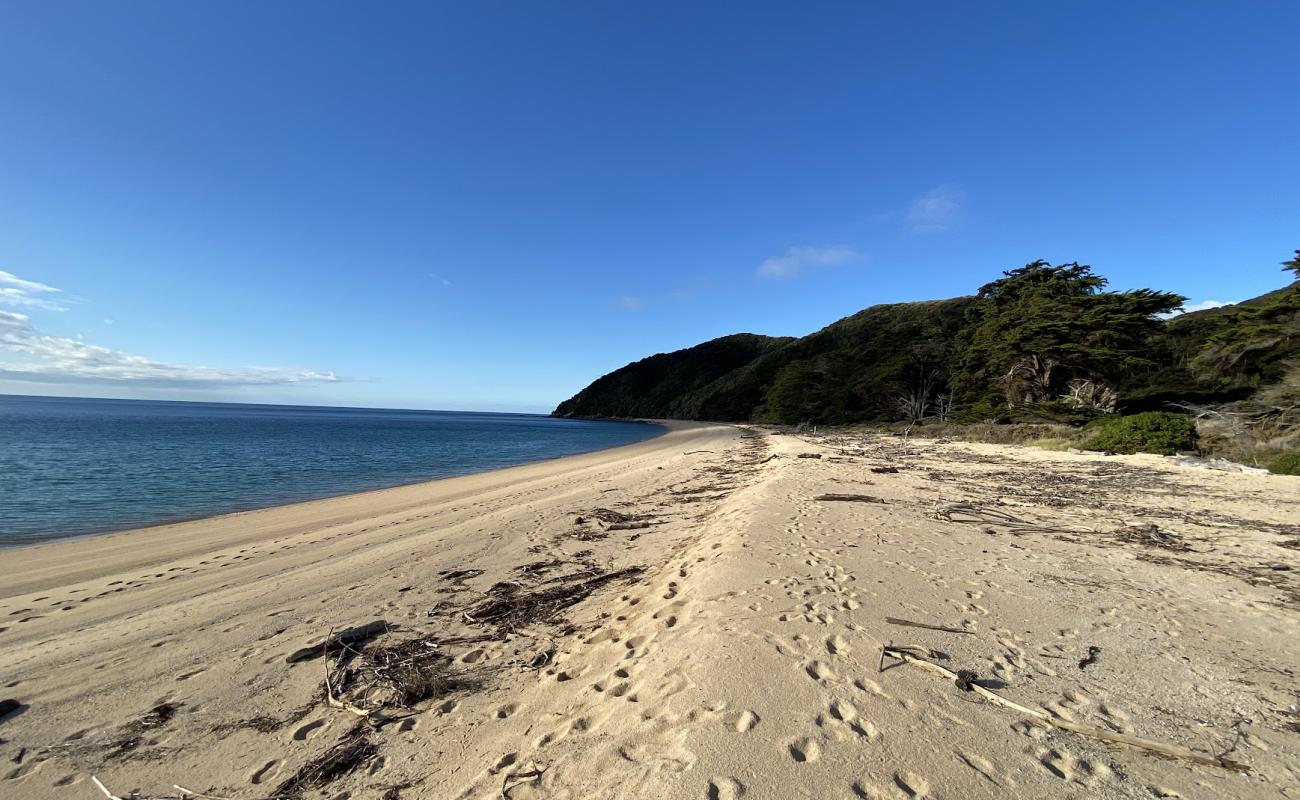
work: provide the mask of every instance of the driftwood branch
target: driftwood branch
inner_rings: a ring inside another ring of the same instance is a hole
[[[909,652],[910,648],[885,646],[882,653],[942,676],[975,693],[992,703],[1028,716],[1041,724],[1105,742],[1124,745],[1166,757],[1179,759],[1202,765],[1242,772],[1250,772],[1246,765],[1221,757],[1204,755],[1181,746],[1090,727],[1055,717],[1042,710],[1026,707],[1001,696],[968,678],[964,681],[958,673]]]
[[[823,501],[858,502],[883,504],[887,501],[881,498],[866,495],[856,494],[847,494],[830,493],[819,495],[813,499]]]
[[[889,624],[933,630],[958,634],[974,634],[975,632],[970,630],[934,625],[890,617],[886,617],[884,621]]]
[[[341,647],[365,641],[390,630],[391,626],[385,620],[377,620],[361,626],[345,629],[335,634],[331,633],[324,641],[302,648],[289,655],[286,659],[287,663],[293,664],[309,660],[322,654],[332,647]]]

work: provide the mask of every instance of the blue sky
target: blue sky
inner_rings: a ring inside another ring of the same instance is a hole
[[[1279,264],[1300,244],[1300,63],[1294,55],[1300,3],[388,3],[40,2],[0,5],[0,392],[544,412],[604,372],[641,357],[738,331],[802,335],[871,304],[960,295],[1034,258],[1091,263],[1120,289],[1147,286],[1177,291],[1197,302],[1242,300],[1284,284]]]

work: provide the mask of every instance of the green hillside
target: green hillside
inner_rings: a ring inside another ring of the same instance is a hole
[[[743,333],[638,361],[602,377],[555,409],[559,416],[664,418],[785,423],[843,424],[931,418],[974,421],[1024,419],[1079,421],[1109,413],[1167,409],[1172,402],[1223,403],[1254,398],[1285,399],[1296,393],[1300,374],[1300,282],[1237,305],[1161,319],[1184,301],[1179,295],[1152,290],[1108,291],[1106,280],[1084,265],[1036,262],[1006,273],[971,296],[942,300],[873,306],[801,338],[775,338]]]

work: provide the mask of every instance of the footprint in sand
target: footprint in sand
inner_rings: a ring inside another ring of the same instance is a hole
[[[279,761],[274,759],[269,761],[251,775],[249,779],[250,783],[256,785],[274,777],[278,772]]]
[[[517,712],[520,708],[519,704],[509,703],[498,708],[495,713],[495,717],[498,719],[504,719],[508,718]]]
[[[796,740],[788,745],[788,750],[792,758],[799,763],[807,763],[816,761],[820,758],[821,752],[821,745],[815,740],[808,737],[803,737]]]
[[[916,773],[909,771],[904,771],[894,774],[894,782],[898,789],[904,793],[908,798],[916,798],[921,799],[929,797],[930,787],[928,781]]]
[[[318,720],[306,724],[296,729],[292,735],[292,738],[297,741],[304,741],[309,739],[317,732],[327,724],[322,720]]]
[[[752,710],[744,710],[738,714],[728,718],[726,724],[737,732],[748,732],[758,725],[761,720],[760,716]]]
[[[744,796],[747,790],[745,785],[734,777],[715,777],[710,781],[706,796],[708,800],[733,800]]]

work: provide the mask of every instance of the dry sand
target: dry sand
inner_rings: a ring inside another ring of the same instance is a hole
[[[1191,470],[1155,457],[1106,457],[869,436],[792,436],[732,427],[678,424],[668,435],[638,445],[486,474],[126,533],[1,551],[0,695],[27,705],[0,722],[0,798],[95,798],[94,774],[117,795],[175,796],[174,783],[221,798],[266,798],[337,744],[356,761],[306,798],[711,798],[1300,797],[1300,558],[1300,479]],[[396,628],[357,649],[410,640],[448,657],[449,694],[373,714],[376,725],[322,702],[323,659],[286,664],[286,656],[336,629],[382,619]],[[883,643],[923,645],[944,666],[975,671],[982,683],[1015,702],[1079,724],[1167,742],[1247,765],[1248,773],[1167,759],[1037,724],[909,663],[879,668]],[[636,565],[645,571],[605,583],[583,601],[535,620],[509,616],[546,591]],[[590,513],[603,507],[651,524],[614,530]],[[964,634],[888,624],[887,616],[970,631]],[[862,494],[885,502],[817,501],[823,493]]]

